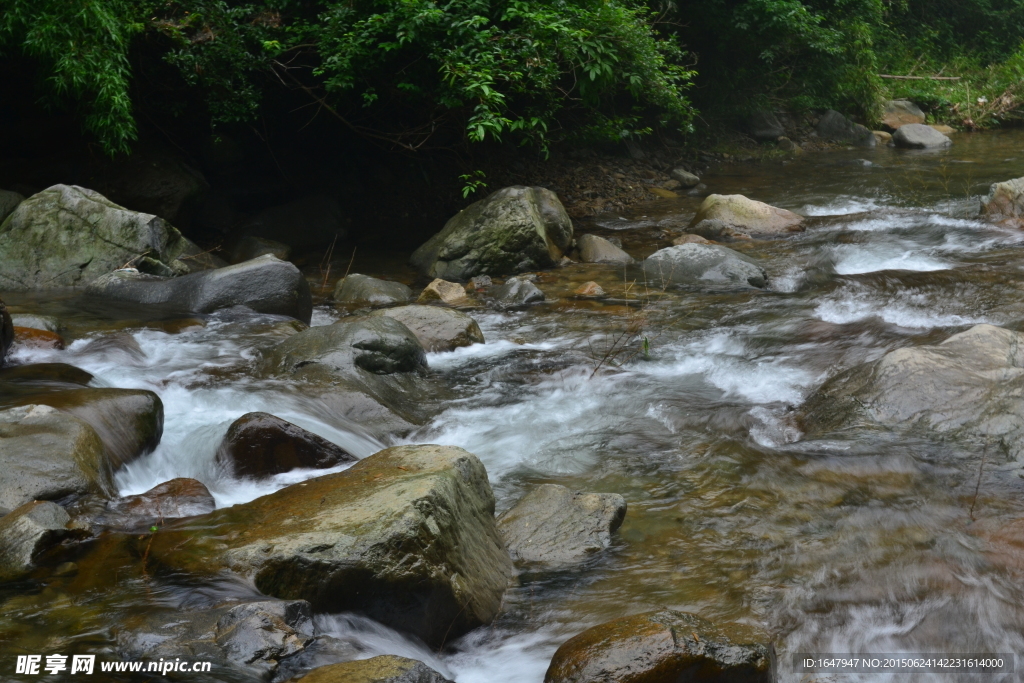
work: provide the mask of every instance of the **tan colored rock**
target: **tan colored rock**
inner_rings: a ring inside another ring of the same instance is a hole
[[[1012,227],[1024,227],[1024,177],[993,184],[988,195],[982,202],[982,214],[992,221]]]
[[[958,131],[952,127],[947,125],[941,124],[931,124],[930,127],[943,134],[948,136]]]
[[[711,244],[711,242],[703,237],[693,234],[685,234],[672,240],[672,245],[676,246],[680,245],[693,243],[700,244]]]
[[[888,128],[892,130],[897,130],[902,126],[908,124],[923,124],[925,121],[925,115],[917,105],[907,100],[890,100],[885,103],[881,122]]]
[[[803,217],[790,211],[772,206],[765,203],[750,199],[742,195],[725,195],[713,194],[705,198],[689,225],[691,229],[706,220],[714,220],[752,236],[774,236],[783,235],[802,230]]]
[[[598,298],[607,296],[605,290],[597,283],[593,281],[588,281],[576,289],[574,292],[578,296]]]
[[[677,198],[680,196],[678,194],[670,190],[665,189],[660,187],[651,187],[647,190],[657,196],[663,198]]]
[[[304,676],[293,680],[303,683],[453,683],[422,662],[394,655],[384,655],[366,659],[334,664],[314,669]]]
[[[439,278],[432,281],[423,291],[417,299],[417,303],[423,304],[424,303],[439,302],[454,306],[468,304],[469,300],[463,287],[457,283],[451,282]]]
[[[873,135],[874,135],[879,146],[888,145],[892,142],[892,134],[888,132],[884,131],[872,131]]]

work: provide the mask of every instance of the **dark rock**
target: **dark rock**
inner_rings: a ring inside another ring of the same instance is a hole
[[[887,100],[883,106],[883,114],[881,120],[888,130],[894,131],[907,124],[924,124],[926,119],[924,112],[915,104],[908,100]]]
[[[991,185],[989,195],[982,201],[981,212],[987,219],[1011,227],[1024,227],[1024,177],[997,183]]]
[[[389,448],[360,461],[347,470],[293,485],[267,496],[183,523],[148,538],[149,560],[159,566],[200,576],[212,576],[228,569],[253,582],[263,594],[308,600],[316,612],[358,611],[390,627],[412,632],[434,648],[490,621],[496,616],[513,567],[493,522],[494,500],[484,467],[476,457],[458,448],[427,445]]]
[[[92,374],[73,366],[61,363],[34,364],[11,366],[0,368],[0,407],[24,403],[24,399],[29,399],[42,393],[86,387],[92,379]]]
[[[398,282],[383,280],[360,274],[349,274],[338,283],[334,291],[334,298],[336,303],[348,304],[364,306],[385,306],[389,305],[407,303],[412,295],[412,290],[407,286]]]
[[[247,236],[238,241],[232,250],[230,256],[231,263],[235,264],[251,260],[264,255],[270,255],[281,260],[287,260],[291,254],[291,248],[287,244],[264,238],[252,236]]]
[[[580,261],[587,263],[603,263],[624,264],[633,262],[632,257],[627,253],[607,240],[598,236],[590,234],[584,234],[577,239],[577,246]]]
[[[429,277],[463,281],[477,274],[502,275],[550,267],[557,264],[571,244],[573,235],[572,223],[557,196],[546,188],[515,186],[499,190],[471,205],[449,220],[445,227],[415,252],[409,262]]]
[[[68,513],[60,506],[52,502],[34,501],[25,504],[0,518],[0,582],[14,581],[28,575],[34,567],[34,560],[39,553],[60,542],[67,533],[66,525],[70,520]]]
[[[0,367],[4,366],[7,355],[14,341],[14,328],[12,319],[3,301],[0,299]]]
[[[665,286],[675,284],[693,285],[705,287],[744,287],[749,286],[761,288],[767,286],[767,274],[757,261],[738,252],[719,245],[691,243],[660,249],[642,262],[641,269],[647,282],[656,286]]]
[[[498,528],[514,560],[531,563],[542,563],[549,566],[562,566],[574,564],[607,547],[611,541],[611,534],[621,525],[626,513],[626,501],[619,494],[574,493],[564,486],[545,484],[534,489],[498,518]]]
[[[169,273],[186,273],[212,267],[215,260],[184,237],[165,220],[154,215],[133,212],[115,204],[96,192],[76,186],[56,185],[22,201],[0,228],[0,261],[4,266],[0,273],[0,289],[35,290],[86,285],[101,276],[130,264],[144,266],[144,262]]]
[[[244,415],[231,424],[217,452],[217,461],[230,468],[237,477],[263,478],[301,468],[328,468],[346,462],[355,462],[357,458],[332,442],[287,421],[265,412],[252,412]]]
[[[198,480],[187,478],[177,478],[161,484],[141,494],[128,496],[107,502],[107,512],[100,521],[104,525],[131,528],[147,527],[170,520],[197,516],[210,513],[216,509],[215,500],[205,485]]]
[[[525,306],[530,304],[545,301],[545,294],[530,281],[517,278],[510,278],[506,283],[495,290],[494,295],[495,301],[500,307],[511,308]]]
[[[409,305],[375,311],[372,316],[384,316],[397,320],[407,327],[416,337],[425,350],[434,352],[443,351],[451,351],[457,348],[485,342],[483,334],[477,322],[466,313],[436,306]]]
[[[762,142],[773,141],[786,134],[785,129],[775,114],[769,110],[759,110],[752,113],[749,117],[747,123],[747,129],[751,136],[757,140]]]
[[[16,192],[5,190],[0,190],[0,225],[6,219],[25,198],[22,194]]]
[[[668,610],[661,610],[618,619],[591,628],[573,637],[558,648],[546,673],[544,683],[594,683],[600,681],[638,683],[676,683],[682,681],[697,683],[770,683],[774,680],[771,645],[766,635],[752,628],[733,624],[720,628],[693,614]]]
[[[300,678],[292,679],[304,683],[454,683],[421,662],[394,655],[383,655],[367,659],[339,663],[317,668]]]
[[[197,313],[207,313],[236,306],[244,306],[256,312],[290,316],[308,324],[312,315],[312,301],[309,286],[302,274],[293,264],[267,255],[239,264],[174,278],[155,277],[127,271],[117,271],[99,278],[88,287],[91,294],[112,300],[162,306]]]
[[[893,135],[892,140],[896,147],[912,149],[925,149],[946,147],[953,143],[950,139],[930,126],[919,124],[907,124],[900,127]]]
[[[238,235],[264,238],[289,244],[294,248],[310,248],[331,244],[334,240],[344,238],[346,233],[344,213],[339,203],[334,199],[325,195],[313,195],[289,203],[264,210],[242,223],[237,230]]]
[[[770,237],[781,236],[803,230],[803,217],[787,210],[779,208],[739,195],[727,195],[711,194],[704,199],[690,223],[688,229],[692,232],[696,232],[695,228],[706,221],[718,221],[717,225],[730,228],[745,235]],[[714,238],[713,234],[701,234],[705,237]]]
[[[258,660],[277,661],[302,651],[311,640],[312,627],[310,605],[301,599],[289,602],[269,601],[241,604],[230,609],[218,620],[216,630],[216,642],[222,648],[229,659],[250,664]]]
[[[838,112],[829,109],[820,119],[816,127],[817,134],[822,139],[864,147],[874,147],[877,143],[873,133],[865,127],[852,121]]]

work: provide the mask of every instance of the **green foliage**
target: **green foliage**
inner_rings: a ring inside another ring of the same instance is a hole
[[[483,180],[486,177],[484,172],[480,170],[476,170],[471,173],[458,176],[463,182],[462,195],[464,199],[470,195],[475,193],[480,190],[486,188],[488,184]]]

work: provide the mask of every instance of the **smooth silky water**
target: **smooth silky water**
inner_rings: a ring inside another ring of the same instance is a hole
[[[174,477],[196,477],[208,485],[221,507],[241,503],[323,471],[292,472],[261,483],[235,480],[214,464],[214,450],[232,420],[251,410],[272,411],[364,457],[394,443],[441,443],[467,448],[486,464],[501,511],[537,483],[555,482],[577,490],[621,493],[629,510],[612,546],[572,572],[523,574],[509,591],[496,621],[435,652],[357,614],[319,615],[317,629],[353,644],[366,656],[390,652],[421,659],[461,683],[540,682],[554,649],[568,637],[602,621],[663,606],[697,613],[713,621],[737,621],[763,626],[775,637],[782,681],[829,681],[839,676],[792,674],[792,652],[1024,652],[1024,480],[997,448],[905,437],[883,430],[848,431],[825,440],[805,440],[791,416],[806,397],[834,373],[903,346],[932,344],[981,321],[1024,331],[1024,232],[996,228],[973,218],[990,183],[1024,175],[1024,131],[955,136],[952,149],[930,153],[876,149],[808,155],[784,164],[726,166],[704,178],[712,193],[739,193],[810,216],[808,231],[785,239],[729,244],[763,262],[771,278],[768,292],[654,291],[612,266],[576,265],[539,274],[549,302],[516,312],[474,311],[488,343],[428,357],[432,369],[457,396],[428,424],[402,439],[380,440],[334,415],[299,386],[264,378],[255,371],[261,353],[290,333],[282,319],[228,314],[184,321],[168,314],[151,321],[80,299],[4,294],[15,309],[62,316],[74,341],[65,352],[18,351],[17,362],[63,361],[93,372],[96,385],[152,389],[163,401],[167,419],[160,447],[117,474],[122,494],[136,494]],[[102,567],[83,559],[78,576],[2,593],[0,640],[6,653],[108,653],[111,659],[143,615],[215,604],[256,592],[242,581],[198,585],[140,574],[138,559],[107,553]],[[665,247],[700,202],[699,197],[654,202],[629,215],[605,215],[576,229],[619,238],[635,257]],[[354,272],[408,278],[408,269],[395,254],[357,256]],[[594,279],[612,296],[604,302],[576,300],[571,290]],[[313,324],[329,324],[341,315],[322,304]],[[978,675],[944,675],[942,681],[979,681]],[[907,674],[849,680],[914,680]]]

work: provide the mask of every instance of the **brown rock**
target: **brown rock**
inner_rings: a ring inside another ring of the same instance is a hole
[[[600,285],[593,281],[588,281],[576,289],[574,293],[579,296],[588,297],[593,297],[598,298],[608,296]]]
[[[993,184],[990,188],[990,193],[982,202],[982,212],[989,220],[1013,227],[1024,227],[1024,177]]]
[[[29,348],[37,349],[62,350],[65,348],[65,343],[63,338],[59,334],[44,330],[22,327],[14,327],[14,342]]]
[[[958,131],[952,127],[947,125],[941,124],[931,124],[930,127],[943,134],[948,136]]]
[[[890,100],[885,103],[881,121],[887,129],[896,130],[902,126],[908,124],[923,124],[925,121],[925,115],[921,109],[913,103],[907,100]]]
[[[107,505],[108,510],[126,518],[130,526],[144,526],[169,520],[196,516],[212,512],[216,506],[213,496],[202,482],[189,478],[177,478],[163,483],[141,494],[126,497],[111,501]]]
[[[884,131],[871,131],[875,137],[878,146],[889,145],[892,141],[892,134],[888,132]]]
[[[457,283],[446,281],[439,278],[432,281],[423,291],[417,300],[417,303],[424,303],[439,302],[454,306],[468,304],[469,300],[463,287]]]
[[[303,683],[453,683],[422,662],[394,655],[384,655],[367,659],[334,664],[317,668],[300,678],[291,679]]]
[[[684,244],[696,243],[699,244],[711,244],[710,241],[698,235],[690,234],[685,234],[672,240],[672,244],[676,246]]]
[[[573,637],[558,648],[545,675],[544,683],[593,683],[606,681],[620,683],[675,683],[682,681],[697,683],[769,683],[772,679],[770,646],[766,635],[748,627],[730,624],[725,628],[719,628],[696,615],[668,610],[661,610],[618,619],[591,628]]]
[[[251,412],[242,416],[231,425],[217,452],[217,461],[232,469],[236,477],[262,478],[300,468],[328,468],[344,462],[355,462],[357,458],[332,442],[278,417],[264,412]]]

